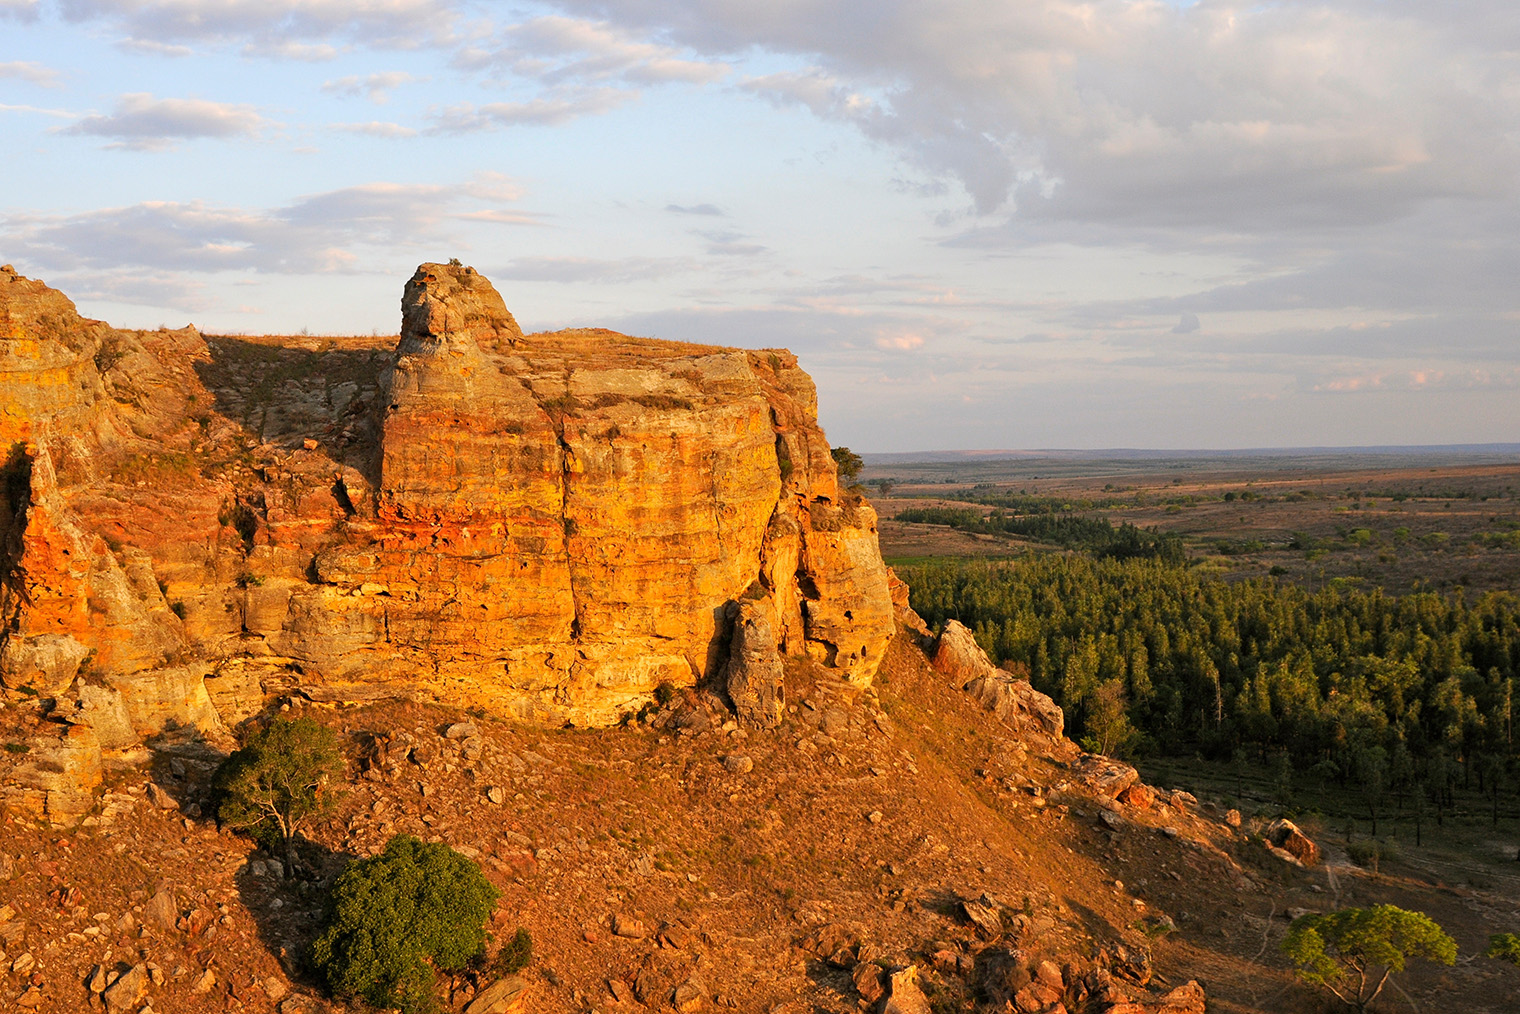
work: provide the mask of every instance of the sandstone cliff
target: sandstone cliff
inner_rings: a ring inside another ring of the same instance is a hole
[[[737,601],[755,602],[781,653],[811,656],[854,684],[870,682],[893,629],[893,610],[869,504],[840,486],[816,413],[815,388],[790,353],[675,344],[586,329],[524,336],[492,285],[471,268],[427,263],[405,286],[401,340],[207,337],[192,329],[133,333],[81,318],[64,295],[3,268],[0,287],[0,684],[73,702],[86,685],[117,696],[140,736],[174,723],[213,732],[258,710],[267,696],[300,688],[317,698],[422,695],[543,721],[606,725],[637,709],[660,684],[721,686]]]

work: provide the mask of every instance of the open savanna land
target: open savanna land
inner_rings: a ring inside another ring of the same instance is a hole
[[[867,484],[891,480],[890,494],[871,496],[881,516],[881,548],[888,561],[935,556],[1014,556],[1041,545],[1031,540],[897,520],[905,511],[974,506],[983,513],[1039,511],[1095,518],[1181,535],[1193,565],[1232,579],[1272,574],[1314,588],[1334,580],[1396,592],[1461,587],[1474,591],[1513,589],[1520,575],[1520,456],[1432,455],[1279,455],[1224,459],[1056,459],[868,464],[861,477]]]

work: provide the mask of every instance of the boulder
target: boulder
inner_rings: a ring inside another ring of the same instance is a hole
[[[173,889],[167,886],[159,888],[144,906],[142,917],[144,924],[152,926],[162,932],[174,931],[180,916],[180,909]]]
[[[94,805],[96,791],[103,782],[103,760],[98,738],[90,725],[49,723],[26,742],[29,748],[12,772],[10,785],[6,786],[3,795],[10,797],[20,810],[58,825],[72,824],[85,815]]]
[[[206,685],[207,665],[156,668],[107,678],[112,688],[119,692],[134,728],[141,737],[150,737],[165,729],[193,728],[208,738],[226,741],[228,737],[219,713],[213,704]]]
[[[525,1003],[528,993],[528,984],[521,977],[509,976],[493,983],[479,992],[464,1008],[464,1014],[506,1014]]]
[[[1303,866],[1312,867],[1321,861],[1321,853],[1319,847],[1310,839],[1292,822],[1285,819],[1278,819],[1269,824],[1265,831],[1265,839],[1274,848],[1286,853]]]
[[[920,979],[919,970],[915,964],[890,975],[887,996],[881,1014],[933,1014],[928,999],[919,983]]]
[[[938,640],[932,658],[933,668],[959,682],[963,685],[974,679],[994,675],[997,670],[975,639],[974,634],[956,619],[947,620],[945,627]]]
[[[989,895],[984,893],[980,898],[962,901],[961,908],[965,916],[986,939],[994,940],[1001,936],[1004,930],[1002,915],[1002,905]]]
[[[873,962],[858,962],[853,969],[851,975],[854,987],[864,1001],[873,1005],[886,994],[885,974],[882,968]]]
[[[1102,755],[1090,755],[1083,756],[1077,768],[1079,783],[1088,791],[1101,798],[1118,799],[1132,787],[1140,784],[1138,771],[1131,766]]]
[[[124,750],[137,745],[140,741],[132,724],[129,712],[120,692],[108,687],[102,687],[85,684],[78,687],[78,697],[73,718],[90,726],[94,731],[102,751],[107,753]]]
[[[707,998],[707,990],[705,985],[699,978],[693,977],[681,983],[674,988],[671,999],[672,1005],[678,1011],[696,1011],[705,1006]]]
[[[1206,998],[1203,988],[1195,981],[1190,981],[1162,995],[1142,995],[1104,1004],[1101,1008],[1102,1014],[1206,1014]]]
[[[138,963],[119,975],[104,991],[102,995],[109,1014],[122,1014],[122,1012],[136,1012],[136,1006],[147,992],[149,980],[146,964]]]
[[[9,637],[0,649],[0,673],[4,673],[9,684],[15,686],[29,686],[42,694],[61,694],[74,681],[82,662],[90,655],[90,649],[69,634],[42,633],[26,637]]]
[[[612,925],[613,935],[627,939],[642,939],[648,935],[647,927],[642,921],[632,916],[620,913],[613,916]]]

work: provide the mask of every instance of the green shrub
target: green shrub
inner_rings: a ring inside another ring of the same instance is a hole
[[[1399,859],[1402,851],[1396,842],[1389,840],[1373,840],[1367,839],[1350,843],[1347,847],[1348,856],[1354,864],[1364,868],[1370,868],[1377,872],[1382,862]]]
[[[473,861],[442,844],[428,844],[405,834],[392,838],[381,855],[352,863],[334,883],[327,926],[312,947],[312,962],[335,995],[361,998],[378,1007],[395,1007],[407,1014],[423,1014],[437,1009],[433,971],[458,972],[484,951],[486,921],[499,894]]]
[[[863,459],[847,447],[841,446],[831,448],[831,455],[836,464],[839,479],[847,486],[855,484],[864,465]]]
[[[503,944],[491,966],[491,971],[494,976],[499,977],[515,974],[528,966],[532,958],[532,939],[527,929],[519,927],[512,938]]]
[[[1512,933],[1491,934],[1488,948],[1485,952],[1485,956],[1504,960],[1520,966],[1520,936]]]
[[[1354,864],[1364,868],[1372,866],[1377,857],[1377,844],[1369,839],[1348,843],[1347,848],[1348,856]]]
[[[776,451],[780,476],[783,483],[789,480],[793,473],[794,466],[790,453],[790,449],[784,437],[778,434],[776,438]]]

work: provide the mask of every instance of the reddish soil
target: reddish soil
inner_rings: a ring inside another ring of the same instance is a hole
[[[0,826],[6,898],[23,930],[6,940],[7,962],[31,953],[36,966],[2,981],[7,1003],[35,981],[39,1012],[81,1011],[93,966],[152,961],[164,977],[147,995],[157,1009],[187,1014],[231,1010],[280,1011],[348,1009],[325,1000],[299,958],[322,921],[322,884],[354,857],[372,854],[398,831],[446,842],[476,858],[503,893],[492,928],[498,941],[525,925],[536,942],[528,1010],[548,1012],[660,1008],[676,985],[695,979],[710,1004],[754,1012],[845,1012],[860,1009],[848,971],[821,959],[842,940],[852,958],[924,965],[937,1011],[987,1009],[988,973],[1011,953],[1027,965],[1045,957],[1081,968],[1117,942],[1151,955],[1158,987],[1198,978],[1208,989],[1211,1011],[1313,1010],[1311,995],[1292,983],[1277,952],[1289,908],[1390,899],[1428,911],[1457,935],[1467,960],[1435,977],[1411,975],[1411,994],[1469,1012],[1513,1010],[1520,999],[1520,971],[1471,958],[1489,932],[1515,925],[1511,906],[1480,893],[1337,870],[1338,896],[1324,872],[1293,869],[1220,820],[1218,809],[1126,808],[1115,830],[1098,820],[1099,804],[1073,787],[1060,750],[1019,741],[931,670],[905,636],[894,642],[875,691],[855,692],[803,662],[790,670],[788,723],[778,732],[542,729],[476,718],[485,752],[471,761],[440,731],[469,716],[422,704],[291,705],[345,734],[353,779],[338,809],[314,830],[296,881],[261,873],[248,841],[149,802],[145,770],[119,771],[100,811],[75,830],[45,830],[8,815]],[[987,892],[1006,905],[1009,935],[993,944],[979,937],[956,904]],[[203,790],[194,764],[179,779],[165,763],[184,748],[161,742],[154,783],[188,803]],[[146,901],[168,885],[184,921],[177,927],[153,926]],[[612,935],[612,916],[638,919],[648,931],[636,939]],[[452,981],[451,1009],[459,1009],[476,988],[469,976]],[[751,758],[753,771],[731,773],[723,759],[735,754]],[[945,955],[973,958],[950,972]],[[502,805],[486,799],[491,786],[505,790]],[[194,991],[209,968],[215,983]],[[21,707],[0,713],[12,725]]]

